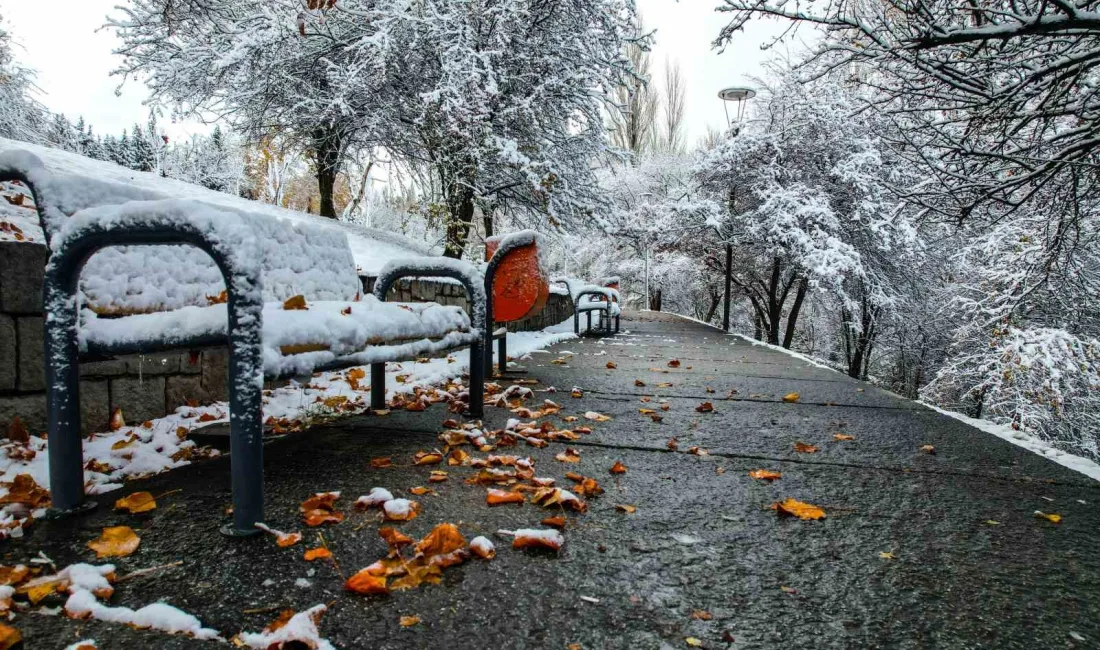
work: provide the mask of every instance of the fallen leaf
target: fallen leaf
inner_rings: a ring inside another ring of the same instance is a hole
[[[636,507],[632,505],[624,504],[618,504],[614,507],[619,511],[629,514],[634,514],[636,511]]]
[[[0,566],[0,585],[7,586],[12,585],[16,585],[24,581],[30,574],[30,569],[26,565],[20,564],[12,567],[6,566]]]
[[[703,413],[708,413],[713,412],[714,408],[712,403],[708,401],[704,401],[694,409],[698,412]]]
[[[340,313],[343,315],[351,315],[352,313],[352,308],[350,305],[342,309]]]
[[[778,514],[794,516],[804,520],[817,520],[825,517],[825,512],[819,507],[790,498],[773,505]]]
[[[392,459],[389,457],[382,457],[378,458],[375,458],[370,461],[371,468],[380,469],[387,468],[392,466]]]
[[[1047,514],[1040,511],[1035,511],[1035,516],[1045,519],[1053,523],[1057,524],[1061,522],[1062,516],[1058,514]]]
[[[125,510],[132,514],[150,511],[156,509],[156,503],[152,493],[145,491],[133,493],[126,497],[116,500],[114,507],[117,510]]]
[[[25,443],[29,442],[29,434],[21,420],[18,416],[14,416],[7,429],[7,437],[9,441],[20,443]]]
[[[488,489],[486,496],[486,501],[487,505],[492,506],[502,505],[515,503],[522,504],[526,502],[526,497],[521,493],[496,489]]]
[[[415,615],[409,616],[400,616],[399,623],[401,627],[411,627],[416,625],[420,623],[422,619]]]
[[[283,310],[305,310],[309,308],[303,295],[299,294],[287,299],[283,304]]]
[[[673,368],[679,368],[681,364],[681,362],[677,359],[673,359],[668,362],[668,367]]]
[[[429,476],[429,482],[435,483],[444,482],[448,480],[448,473],[443,470],[433,470]]]
[[[749,476],[754,479],[762,480],[773,481],[782,477],[781,472],[773,471],[762,469],[749,471]]]
[[[482,559],[486,560],[490,560],[494,558],[496,554],[495,547],[491,541],[481,535],[471,540],[469,546],[470,552]]]
[[[800,398],[800,394],[796,392],[792,392],[787,394],[782,398],[784,402],[789,403],[795,403],[799,402]]]
[[[692,619],[699,620],[708,621],[713,619],[713,615],[709,612],[705,610],[694,610],[691,616]]]
[[[705,449],[701,448],[697,446],[691,446],[687,451],[687,453],[698,456],[709,456],[709,451]]]
[[[303,557],[304,561],[313,561],[319,559],[325,559],[333,557],[331,551],[325,547],[319,547],[306,550]]]
[[[121,407],[116,407],[112,412],[109,422],[109,427],[111,431],[117,431],[126,426],[123,416]]]
[[[820,450],[815,446],[799,441],[794,444],[794,451],[798,453],[815,453]]]
[[[568,463],[577,463],[581,460],[579,451],[574,448],[567,448],[566,450],[554,456],[556,461]]]
[[[669,382],[661,382],[656,385],[659,388],[669,388],[673,386],[673,383]]]
[[[392,527],[383,527],[378,530],[380,535],[390,548],[394,549],[398,549],[408,545],[412,544],[415,540]]]
[[[543,519],[540,523],[543,525],[549,526],[560,530],[566,526],[567,522],[565,516],[558,516],[548,517]]]
[[[296,544],[302,540],[302,534],[298,532],[286,533],[279,531],[271,531],[275,533],[277,546],[281,548],[286,548]]]
[[[833,435],[834,440],[841,441],[845,441],[854,440],[854,436],[847,434],[837,433]]]
[[[988,525],[997,526],[1002,524],[998,521],[990,519],[991,520],[986,520],[984,523]]]
[[[430,488],[421,486],[417,486],[408,489],[409,493],[418,496],[423,496],[427,494],[435,494],[435,491]]]
[[[930,445],[924,445],[920,447],[920,451],[931,455],[935,455],[936,451],[934,446],[929,444]]]
[[[671,437],[666,444],[666,445],[669,450],[676,451],[678,448],[678,437]]]
[[[693,637],[686,637],[685,642],[688,646],[693,647],[703,647],[703,643],[700,639]]]
[[[513,548],[520,549],[546,549],[558,551],[564,543],[564,538],[559,531],[552,529],[521,529],[513,532]]]
[[[46,506],[50,503],[50,495],[48,491],[37,484],[31,474],[18,474],[8,486],[8,493],[0,498],[0,504],[20,504],[35,509]]]
[[[634,385],[637,387],[646,387],[646,383],[639,379],[635,379],[637,380],[634,380]]]
[[[584,414],[584,417],[587,419],[593,421],[603,422],[611,420],[611,416],[604,415],[593,411],[589,411]]]
[[[879,552],[879,558],[881,559],[888,560],[892,560],[896,559],[895,555],[891,552]]]
[[[606,364],[606,368],[609,369],[617,369],[617,365],[616,363],[612,361],[608,361]]]
[[[109,557],[125,557],[130,555],[139,547],[140,539],[131,527],[125,526],[105,527],[99,538],[88,542],[87,547],[97,552],[97,559]]]
[[[626,473],[628,468],[622,463],[620,461],[616,461],[613,466],[609,470],[611,474],[622,474]]]
[[[385,576],[375,575],[371,573],[371,567],[367,567],[350,577],[345,583],[345,589],[360,594],[388,594],[390,591],[387,586],[387,579]]]
[[[23,648],[21,631],[13,627],[0,623],[0,650],[10,650],[18,647]]]
[[[388,501],[383,504],[383,508],[384,516],[387,521],[407,521],[417,517],[419,510],[419,505],[417,502],[404,499],[394,499]]]
[[[429,465],[441,463],[443,459],[443,453],[437,450],[434,450],[430,452],[421,451],[416,453],[413,458],[413,465]]]
[[[574,387],[571,391],[571,397],[576,398],[583,398],[583,392],[581,389]]]

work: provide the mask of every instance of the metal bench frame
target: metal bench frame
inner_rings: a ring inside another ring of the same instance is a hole
[[[612,315],[611,310],[613,303],[602,290],[592,289],[580,290],[574,298],[574,333],[580,336],[580,312],[585,311],[587,318],[586,335],[606,336],[620,333],[620,314]],[[580,307],[582,300],[586,296],[600,296],[604,299],[601,306],[597,306],[592,302],[588,303],[588,307],[582,310]],[[592,315],[593,311],[600,312],[599,327],[594,330],[592,326]],[[610,326],[614,320],[614,329]]]

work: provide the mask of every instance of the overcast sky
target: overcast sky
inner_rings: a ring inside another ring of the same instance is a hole
[[[130,79],[116,96],[120,78],[109,76],[119,59],[111,53],[118,43],[112,31],[99,29],[108,13],[125,0],[0,0],[0,8],[5,24],[17,43],[16,55],[22,63],[38,71],[37,82],[43,93],[39,99],[53,111],[63,113],[74,121],[82,114],[99,134],[118,133],[136,123],[145,124],[149,109],[142,104],[148,94],[142,85]],[[777,23],[753,23],[722,55],[709,46],[725,17],[712,11],[720,0],[636,0],[648,28],[656,30],[656,45],[652,54],[652,70],[659,83],[666,58],[679,62],[687,84],[686,127],[689,143],[706,133],[708,126],[721,127],[726,123],[722,103],[716,96],[719,89],[732,85],[746,85],[749,77],[761,74],[761,63],[772,54],[761,51],[760,46],[784,27]],[[169,124],[164,118],[162,124],[174,139],[205,128],[198,124]]]

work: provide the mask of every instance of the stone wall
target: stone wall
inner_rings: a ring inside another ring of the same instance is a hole
[[[126,421],[131,424],[160,417],[191,401],[202,404],[228,399],[228,351],[223,346],[192,351],[185,350],[151,355],[132,355],[84,361],[80,367],[82,424],[85,432],[106,430],[110,414],[116,406],[122,408]],[[44,245],[0,241],[0,436],[14,417],[18,415],[30,432],[37,434],[45,431],[47,422],[43,344],[42,285],[47,252]],[[463,287],[457,284],[427,281],[401,281],[392,289],[390,299],[406,302],[429,301],[469,308]],[[509,324],[511,331],[538,330],[572,317],[571,302],[564,296],[552,295],[543,313],[525,321]],[[373,287],[374,278],[363,277],[365,293]]]

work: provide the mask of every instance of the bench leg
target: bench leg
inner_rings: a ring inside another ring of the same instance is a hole
[[[580,332],[579,325],[579,312],[575,308],[574,315],[574,333],[579,336]]]
[[[592,311],[590,310],[586,312],[587,320],[586,333],[591,333],[592,329]]]
[[[85,500],[80,406],[77,331],[77,313],[75,291],[67,294],[56,278],[52,279],[48,269],[44,293],[46,306],[64,304],[66,308],[50,310],[50,317],[45,319],[45,333],[44,350],[46,363],[49,469],[51,500],[51,515],[58,516],[94,508],[95,502]]]
[[[229,318],[230,438],[230,452],[233,510],[232,525],[222,529],[223,534],[235,537],[248,537],[262,533],[254,524],[264,521],[263,410],[263,350],[261,341],[262,321],[259,317],[263,304],[257,299],[249,299],[231,286],[229,298]]]
[[[507,333],[498,340],[498,370],[501,375],[505,374],[507,371]]]
[[[618,315],[616,316],[615,317],[615,332],[616,334],[620,332],[620,316]]]
[[[386,379],[385,374],[386,363],[370,363],[371,389],[371,394],[370,405],[372,410],[382,410],[386,409],[385,392]]]
[[[469,413],[471,417],[482,418],[484,411],[484,392],[485,366],[478,361],[483,358],[482,341],[471,344],[469,352],[470,356],[470,376],[468,392],[469,396]]]

